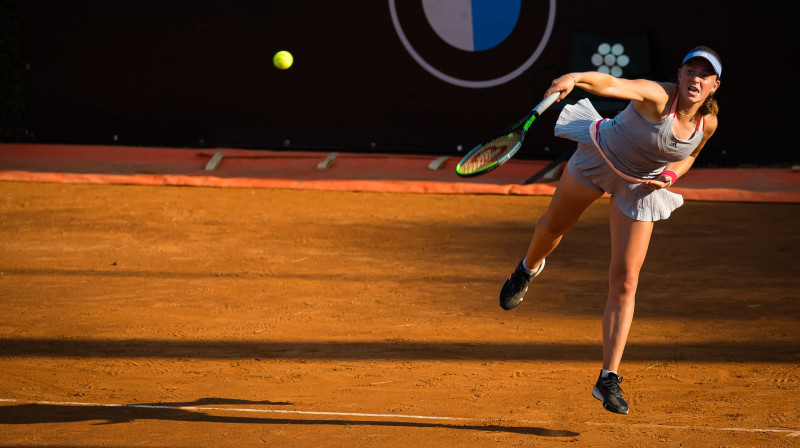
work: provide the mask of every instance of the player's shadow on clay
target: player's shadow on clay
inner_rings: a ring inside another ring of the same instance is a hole
[[[546,437],[575,437],[580,434],[572,431],[547,429],[539,427],[444,423],[397,421],[388,420],[350,419],[294,418],[281,418],[242,416],[211,415],[208,409],[184,409],[188,407],[194,407],[232,405],[291,405],[286,402],[253,401],[229,399],[205,398],[193,402],[140,404],[127,406],[78,405],[62,404],[41,404],[37,403],[0,406],[0,425],[22,425],[54,423],[96,422],[97,425],[126,423],[136,420],[158,420],[190,422],[245,424],[352,426],[356,425],[417,428],[434,428],[508,433]],[[225,413],[217,408],[212,412]]]
[[[113,340],[97,339],[67,340],[55,338],[0,338],[0,357],[46,358],[51,357],[86,357],[132,359],[141,358],[248,359],[258,360],[267,359],[376,360],[518,360],[586,361],[596,359],[598,345],[593,343],[569,343],[555,344],[547,342],[509,343],[473,342],[314,341],[195,341],[152,339],[133,339]],[[764,340],[760,341],[723,341],[674,343],[670,341],[662,343],[636,342],[628,343],[625,359],[639,361],[677,360],[707,362],[754,361],[769,362],[795,362],[797,358],[797,345],[789,341]]]

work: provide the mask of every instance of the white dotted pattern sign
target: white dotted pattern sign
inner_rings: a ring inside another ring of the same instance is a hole
[[[598,47],[596,52],[591,57],[591,63],[596,67],[599,72],[610,74],[616,77],[621,77],[624,72],[623,68],[630,64],[630,58],[624,52],[624,46],[619,43],[610,44],[608,43],[601,43]]]

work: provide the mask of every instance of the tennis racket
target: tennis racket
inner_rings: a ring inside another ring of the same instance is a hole
[[[544,99],[525,117],[496,136],[483,142],[475,147],[463,157],[456,167],[456,172],[459,176],[468,177],[484,174],[498,167],[509,160],[521,147],[525,136],[532,123],[549,107],[554,103],[561,92],[556,92]]]

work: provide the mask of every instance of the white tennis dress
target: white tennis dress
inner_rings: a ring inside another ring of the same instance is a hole
[[[633,219],[641,221],[655,221],[668,218],[672,212],[683,204],[683,197],[666,189],[652,190],[643,189],[641,184],[649,179],[655,179],[665,168],[667,163],[681,160],[689,156],[702,143],[704,122],[700,119],[696,130],[690,139],[685,140],[674,137],[673,126],[677,109],[677,94],[666,118],[656,122],[647,121],[633,108],[633,101],[613,119],[603,119],[588,99],[582,99],[574,105],[565,106],[558,118],[555,128],[555,135],[578,142],[578,147],[567,166],[571,175],[580,182],[592,188],[610,193],[622,212]]]

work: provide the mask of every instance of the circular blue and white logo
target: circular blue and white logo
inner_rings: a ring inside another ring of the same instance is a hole
[[[394,27],[403,45],[415,61],[427,71],[438,78],[453,85],[470,88],[483,88],[496,86],[507,82],[521,75],[538,59],[550,38],[555,18],[555,0],[529,0],[524,3],[520,0],[423,0],[419,2],[399,2],[389,0],[389,7]]]
[[[423,9],[428,22],[439,37],[450,45],[465,51],[483,51],[494,47],[503,42],[511,33],[518,22],[522,0],[422,0]]]

